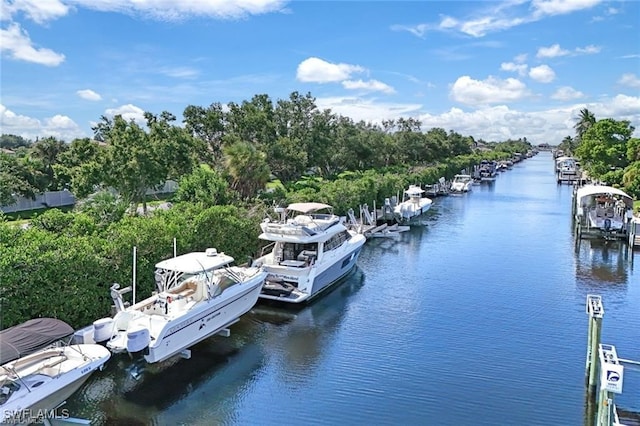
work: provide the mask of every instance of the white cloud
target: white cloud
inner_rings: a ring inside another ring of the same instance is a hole
[[[139,107],[132,104],[125,104],[127,105],[122,105],[116,108],[109,108],[105,110],[105,115],[108,117],[113,117],[117,115],[120,115],[127,121],[133,120],[140,125],[145,125],[146,121],[144,117],[144,110]]]
[[[395,93],[395,89],[392,87],[384,83],[377,80],[372,79],[367,81],[359,80],[348,80],[342,81],[342,84],[345,89],[353,90],[374,91],[379,91],[384,93],[391,94]]]
[[[69,9],[67,5],[58,0],[30,0],[10,1],[2,0],[2,21],[6,20],[11,21],[13,16],[21,12],[29,19],[37,23],[41,24],[51,20],[54,20],[66,15]]]
[[[297,80],[304,82],[314,82],[318,83],[337,82],[349,79],[353,73],[365,72],[364,68],[360,66],[342,63],[334,64],[315,57],[311,57],[299,63],[297,70]]]
[[[161,73],[170,77],[177,78],[193,78],[197,77],[200,73],[198,69],[187,67],[165,67],[160,69]]]
[[[5,29],[0,29],[0,50],[4,56],[6,55],[13,59],[36,63],[47,66],[56,66],[64,61],[65,56],[46,48],[36,48],[32,43],[27,32],[23,30],[17,23],[12,23]]]
[[[522,6],[528,1],[524,0],[510,0],[502,2],[477,2],[484,5],[484,10],[465,19],[460,19],[449,16],[442,16],[439,23],[422,23],[410,26],[406,25],[393,25],[390,29],[398,31],[407,31],[423,39],[428,31],[443,31],[448,32],[457,31],[475,37],[481,37],[491,33],[501,31],[524,24],[537,21],[549,16],[564,14],[591,8],[603,0],[532,0],[529,13],[524,12]]]
[[[407,117],[417,114],[422,106],[421,104],[412,104],[381,102],[376,102],[376,98],[346,97],[323,97],[315,99],[317,106],[321,109],[330,109],[334,112],[351,118],[356,121],[361,120],[380,124],[383,120],[392,119],[396,119],[402,117]]]
[[[576,47],[573,52],[569,50],[561,48],[559,44],[553,44],[552,46],[539,48],[536,56],[539,58],[550,58],[573,55],[588,54],[595,54],[601,52],[601,47],[594,45],[590,45],[583,47]]]
[[[52,136],[64,140],[69,141],[75,138],[85,137],[86,135],[72,119],[63,115],[58,115],[40,120],[35,118],[17,114],[0,104],[0,122],[3,133],[18,135],[28,139],[34,140],[38,137],[43,137]]]
[[[472,105],[485,105],[499,103],[516,101],[529,95],[526,85],[517,79],[509,78],[505,80],[501,80],[494,77],[490,77],[483,81],[475,80],[468,76],[463,76],[458,78],[451,88],[450,93],[450,97],[455,100],[462,103]]]
[[[565,49],[562,49],[559,44],[555,44],[549,47],[540,47],[536,55],[539,58],[550,58],[564,56],[569,55],[571,52]]]
[[[532,0],[531,6],[534,10],[534,16],[547,15],[556,15],[565,14],[577,11],[591,8],[602,2],[602,0]]]
[[[618,80],[618,84],[619,84],[633,88],[640,88],[640,78],[634,74],[632,73],[627,73],[622,75],[620,79]]]
[[[602,47],[593,45],[589,45],[582,48],[579,47],[575,49],[576,53],[581,54],[595,54],[600,52]]]
[[[564,86],[557,89],[551,96],[552,99],[564,101],[571,100],[579,99],[584,97],[584,94],[581,92],[576,90],[569,86]]]
[[[534,80],[543,83],[549,83],[553,81],[556,77],[555,73],[552,68],[547,65],[541,65],[536,67],[532,67],[529,71],[529,76]]]
[[[520,63],[506,62],[508,63],[502,63],[501,66],[501,70],[506,71],[512,72],[516,72],[521,76],[522,76],[526,75],[528,67],[526,64]]]
[[[94,101],[98,101],[102,99],[101,95],[90,89],[82,89],[84,90],[79,90],[75,93],[81,98],[87,100]]]
[[[515,17],[507,18],[499,18],[492,16],[485,16],[480,18],[461,23],[458,28],[461,32],[474,37],[481,37],[491,32],[495,32],[505,30],[522,24],[528,21],[524,18],[519,18]]]
[[[125,13],[165,20],[176,20],[199,16],[226,19],[236,19],[251,15],[256,15],[279,11],[283,11],[287,1],[283,0],[238,0],[232,1],[220,0],[200,1],[196,0],[184,1],[158,0],[135,1],[127,0],[70,0],[70,3],[90,9],[106,12]]]
[[[328,108],[335,112],[358,121],[362,120],[380,124],[382,120],[413,117],[421,120],[423,129],[437,127],[455,131],[463,135],[471,135],[475,138],[490,141],[502,141],[510,138],[515,139],[525,136],[532,144],[544,143],[559,144],[565,136],[575,134],[574,124],[581,108],[587,108],[595,114],[597,118],[610,117],[619,120],[625,119],[630,121],[636,128],[640,128],[640,97],[619,95],[596,103],[580,103],[549,109],[526,111],[511,108],[505,105],[485,106],[469,111],[457,107],[441,113],[424,112],[422,104],[380,102],[372,98],[350,97],[319,98],[315,101],[321,109]]]
[[[514,62],[520,64],[525,63],[528,55],[525,52],[524,54],[520,54],[514,57]]]

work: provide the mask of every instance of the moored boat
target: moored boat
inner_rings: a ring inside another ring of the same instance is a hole
[[[55,409],[80,388],[93,372],[102,368],[109,359],[111,355],[108,349],[100,345],[94,344],[80,344],[58,346],[42,349],[4,364],[0,368],[0,423],[5,424],[18,424],[41,423],[56,416]]]
[[[254,306],[267,273],[256,267],[231,266],[233,258],[212,248],[202,252],[193,252],[171,258],[157,263],[155,272],[157,291],[154,295],[130,306],[124,306],[123,295],[131,288],[121,289],[116,283],[110,289],[118,313],[112,318],[105,318],[94,322],[94,341],[105,343],[112,352],[142,353],[148,363],[160,362],[182,352],[188,357],[188,348],[205,339],[226,329]]]
[[[450,190],[454,193],[462,193],[472,191],[473,179],[471,175],[463,174],[456,174],[452,182]]]
[[[412,223],[431,208],[432,202],[431,198],[423,197],[424,191],[419,185],[410,185],[409,188],[404,191],[403,201],[397,204],[394,208],[394,213],[397,221],[402,224],[410,224]]]
[[[586,185],[577,189],[575,195],[575,218],[581,233],[606,238],[616,238],[626,236],[629,224],[633,217],[633,198],[620,189],[609,186],[599,185]]]
[[[354,268],[361,249],[366,240],[365,236],[347,228],[341,218],[333,214],[331,206],[320,203],[292,203],[285,208],[278,208],[279,219],[275,221],[266,218],[261,224],[262,233],[258,238],[272,242],[263,249],[263,255],[253,261],[253,265],[260,267],[268,274],[259,298],[290,303],[299,303],[311,300],[336,283]]]

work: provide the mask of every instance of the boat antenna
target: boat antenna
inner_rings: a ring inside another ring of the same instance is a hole
[[[137,257],[137,248],[135,245],[133,248],[133,263],[132,284],[132,305],[135,305],[136,301],[136,273],[137,267],[136,269]]]

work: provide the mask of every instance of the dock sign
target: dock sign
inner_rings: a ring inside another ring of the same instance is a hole
[[[612,392],[617,394],[621,394],[623,385],[623,373],[624,369],[623,365],[619,364],[609,364],[605,363],[602,367],[601,380],[601,384],[607,391]]]

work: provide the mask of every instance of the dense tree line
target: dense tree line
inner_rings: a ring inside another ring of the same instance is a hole
[[[318,109],[312,96],[292,93],[290,98],[273,103],[266,94],[238,104],[186,107],[183,126],[168,111],[157,115],[146,113],[144,125],[118,117],[102,117],[94,128],[94,138],[76,139],[68,143],[50,137],[31,142],[10,134],[0,137],[0,147],[13,151],[0,153],[0,203],[9,205],[15,195],[32,196],[42,191],[70,189],[80,200],[70,214],[54,209],[36,216],[25,230],[0,217],[0,329],[34,317],[55,316],[78,328],[110,313],[109,287],[114,281],[125,285],[131,281],[132,246],[138,247],[138,294],[145,298],[153,289],[153,264],[172,255],[172,238],[177,239],[179,253],[214,247],[233,255],[240,264],[259,250],[258,225],[273,205],[299,201],[320,201],[333,205],[339,214],[364,203],[380,202],[412,183],[432,183],[442,176],[449,177],[486,159],[502,159],[531,148],[526,139],[488,143],[437,128],[425,130],[416,119],[401,119],[377,125],[354,120]],[[168,178],[180,182],[170,210],[157,210],[146,216],[136,216],[133,207],[145,202],[145,190],[164,183]],[[485,150],[474,149],[477,144],[485,145]]]
[[[144,191],[162,183],[167,179],[178,179],[188,174],[200,164],[206,164],[220,172],[242,199],[253,197],[273,176],[285,185],[309,173],[328,179],[343,172],[409,165],[429,165],[451,157],[471,154],[475,142],[472,137],[438,128],[423,130],[419,121],[412,118],[387,121],[380,125],[358,122],[317,107],[312,96],[294,92],[286,99],[274,102],[264,94],[238,104],[232,102],[225,107],[218,102],[206,107],[189,105],[185,109],[183,126],[177,125],[172,114],[164,112],[158,116],[146,112],[144,126],[117,116],[112,119],[103,116],[94,129],[95,139],[77,139],[68,144],[51,137],[28,143],[18,136],[3,135],[0,147],[18,150],[13,154],[1,154],[3,188],[0,195],[3,203],[10,201],[12,194],[30,197],[39,191],[68,189],[81,198],[100,188],[114,187],[127,202],[136,203],[144,200]]]

